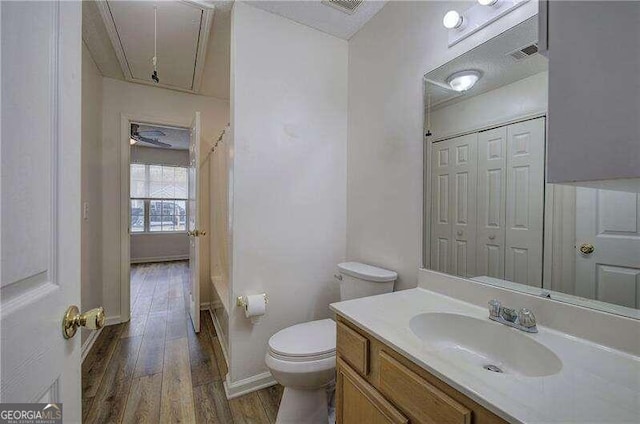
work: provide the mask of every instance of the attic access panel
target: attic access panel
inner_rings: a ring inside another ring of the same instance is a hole
[[[161,2],[104,0],[98,2],[99,8],[124,75],[128,81],[153,85],[195,93],[199,90],[203,72],[207,41],[213,20],[213,6],[191,1],[165,1]],[[157,47],[159,84],[155,84],[150,77],[153,71],[152,59],[154,52],[154,6],[157,6],[157,26],[158,32]]]

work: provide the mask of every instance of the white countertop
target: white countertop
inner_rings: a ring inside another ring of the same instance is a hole
[[[563,366],[559,373],[544,377],[526,377],[518,375],[491,373],[471,363],[449,361],[428,351],[425,342],[416,336],[409,327],[410,319],[416,315],[428,312],[456,313],[484,320],[495,325],[503,325],[488,320],[488,310],[465,302],[420,288],[336,303],[330,306],[332,310],[367,331],[456,389],[508,421],[516,423],[640,423],[640,358],[553,330],[538,325],[539,332],[535,334],[522,333],[549,348],[562,360]],[[519,331],[506,326],[504,330]]]

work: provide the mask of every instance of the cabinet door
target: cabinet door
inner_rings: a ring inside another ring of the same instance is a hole
[[[618,178],[640,178],[640,77],[640,17],[640,1],[549,1],[547,22],[549,70],[548,129],[548,182],[559,183],[617,179]]]
[[[506,194],[506,149],[507,127],[501,127],[479,133],[478,144],[478,157],[477,248],[477,275],[504,279],[505,268],[504,261],[505,254]]]
[[[337,360],[337,380],[336,393],[337,405],[336,416],[338,424],[359,424],[363,423],[372,424],[407,424],[408,420],[372,386],[347,365],[347,364],[339,358]]]

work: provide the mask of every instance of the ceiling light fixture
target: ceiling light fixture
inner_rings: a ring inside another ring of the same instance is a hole
[[[458,13],[458,12],[454,10],[450,10],[444,15],[443,22],[444,27],[448,29],[453,29],[458,28],[462,25],[464,20],[463,16]]]
[[[477,0],[480,5],[485,6],[494,6],[500,0]]]
[[[454,90],[458,92],[464,92],[472,88],[477,82],[481,76],[481,72],[474,70],[466,70],[464,71],[456,72],[448,77],[446,81],[449,86]]]

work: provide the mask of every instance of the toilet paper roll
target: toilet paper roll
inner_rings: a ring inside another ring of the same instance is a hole
[[[256,323],[260,317],[264,315],[266,311],[266,305],[265,298],[264,294],[259,294],[255,295],[250,295],[246,296],[245,315],[248,318],[252,318],[252,322]]]

